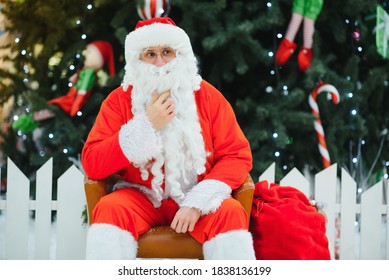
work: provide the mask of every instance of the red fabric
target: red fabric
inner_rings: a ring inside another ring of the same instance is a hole
[[[330,254],[328,246],[328,240],[326,236],[326,220],[325,216],[317,211],[310,203],[307,197],[300,191],[295,188],[288,186],[280,186],[274,183],[268,188],[268,181],[261,181],[255,185],[255,191],[250,226],[254,241],[254,247],[257,259],[276,260],[326,260],[330,259]]]
[[[132,234],[137,241],[139,236],[149,230],[151,226],[165,225],[169,227],[178,209],[178,205],[171,199],[163,200],[162,204],[159,208],[155,208],[145,195],[138,190],[133,188],[124,188],[115,191],[103,197],[97,204],[93,212],[93,223],[103,223],[112,224],[117,226],[132,233]],[[236,200],[232,198],[226,198],[216,212],[200,217],[195,226],[193,231],[189,232],[190,235],[202,244],[219,234],[234,230],[247,229],[248,219],[247,214],[241,204]]]
[[[252,158],[250,146],[236,120],[232,107],[219,91],[206,81],[202,81],[199,90],[195,92],[195,99],[206,150],[209,154],[206,160],[206,171],[197,177],[199,182],[205,179],[212,179],[220,181],[234,189],[238,188],[245,179],[252,166]],[[121,86],[110,94],[103,103],[94,125],[91,130],[82,151],[82,162],[85,172],[91,179],[99,180],[118,172],[124,181],[140,184],[151,189],[151,174],[147,181],[142,180],[139,169],[128,160],[121,149],[119,142],[119,131],[123,125],[133,118],[131,102],[131,86],[126,92]]]
[[[62,110],[68,114],[70,114],[70,113],[73,103],[74,100],[77,95],[77,91],[78,91],[73,85],[69,90],[67,94],[63,96],[52,99],[48,101],[48,104],[55,105],[56,105],[62,108]]]
[[[168,17],[159,17],[157,18],[153,18],[145,20],[139,21],[138,22],[135,28],[135,30],[142,27],[156,23],[167,24],[173,25],[176,26],[175,22],[170,18]]]

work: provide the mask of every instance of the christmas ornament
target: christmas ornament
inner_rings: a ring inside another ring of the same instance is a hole
[[[85,57],[84,66],[78,73],[71,77],[70,81],[74,84],[73,85],[65,96],[59,97],[48,101],[49,104],[59,105],[65,112],[71,116],[75,116],[80,109],[85,103],[92,92],[94,86],[97,81],[97,72],[106,65],[112,78],[115,74],[114,57],[111,44],[105,41],[95,41],[87,45],[83,53]]]
[[[389,16],[386,12],[382,7],[378,5],[376,10],[377,14],[376,28],[372,31],[376,33],[376,43],[377,51],[382,57],[387,58],[389,57],[388,43],[389,37]]]
[[[316,119],[314,122],[314,125],[318,139],[319,143],[318,145],[319,149],[322,159],[324,168],[330,167],[330,158],[327,147],[325,137],[324,130],[321,121],[320,117],[319,110],[316,100],[317,96],[322,92],[329,92],[332,97],[332,101],[335,105],[339,103],[339,94],[336,88],[330,84],[326,84],[320,81],[318,85],[313,90],[309,97],[309,104],[312,110],[312,112]]]
[[[13,129],[18,130],[19,130],[24,134],[34,131],[38,126],[38,123],[33,120],[33,117],[31,113],[29,114],[23,115],[19,117],[16,121],[13,122],[12,127]]]
[[[139,1],[143,3],[141,3],[137,5],[137,10],[139,17],[143,20],[149,19],[157,17],[167,17],[170,10],[170,4],[169,0],[142,0],[144,1]]]
[[[353,38],[357,43],[360,39],[360,32],[358,28],[357,28],[353,31],[352,36]]]
[[[301,24],[304,20],[303,29],[303,46],[299,52],[297,59],[298,61],[299,69],[304,72],[310,67],[313,56],[312,48],[313,44],[313,37],[315,29],[314,24],[322,9],[324,0],[294,0],[292,6],[292,15],[285,36],[276,52],[275,59],[277,65],[280,66],[284,65],[297,48],[297,44],[293,42]]]

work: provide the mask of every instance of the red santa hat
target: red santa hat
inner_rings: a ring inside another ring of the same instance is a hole
[[[96,47],[99,51],[103,59],[103,62],[107,67],[109,71],[110,76],[112,77],[116,74],[114,60],[113,49],[110,43],[109,42],[100,40],[101,41],[95,41],[90,43],[90,45],[92,45]]]
[[[130,55],[134,55],[138,56],[141,51],[148,47],[155,46],[169,46],[178,51],[179,54],[186,54],[193,55],[193,52],[190,40],[188,36],[184,30],[178,27],[172,19],[168,17],[161,17],[157,18],[153,18],[141,21],[138,22],[134,30],[127,35],[125,42],[125,48],[126,60],[128,61]]]

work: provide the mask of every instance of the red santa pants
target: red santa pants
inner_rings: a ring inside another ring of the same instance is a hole
[[[93,223],[105,223],[117,226],[132,233],[135,240],[138,240],[139,235],[147,231],[154,226],[170,225],[179,207],[172,199],[163,200],[160,208],[155,208],[145,195],[138,190],[133,188],[124,188],[115,191],[110,194],[103,197],[96,206],[93,212]],[[248,216],[241,204],[236,200],[232,198],[226,198],[216,212],[201,216],[190,235],[202,244],[206,241],[212,239],[215,235],[233,230],[248,229]]]

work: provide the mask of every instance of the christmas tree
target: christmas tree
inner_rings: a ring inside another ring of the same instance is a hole
[[[275,59],[276,53],[285,36],[292,17],[293,0],[198,1],[170,0],[169,16],[188,33],[199,62],[202,77],[217,87],[233,105],[240,124],[250,142],[254,158],[252,175],[256,179],[272,162],[276,162],[278,178],[295,167],[301,170],[307,168],[314,173],[323,169],[322,153],[318,148],[318,139],[308,98],[320,81],[335,87],[339,94],[339,103],[335,104],[322,93],[316,96],[330,160],[349,171],[358,182],[377,181],[385,176],[389,160],[388,130],[389,118],[388,57],[385,52],[388,38],[383,35],[388,25],[381,13],[389,9],[387,0],[378,2],[358,0],[324,1],[314,21],[311,65],[302,70],[299,53],[304,44],[304,21],[298,29],[294,41],[297,49],[285,63],[277,65]],[[123,46],[125,37],[140,18],[136,9],[146,1],[107,1],[2,0],[2,13],[7,17],[2,31],[12,37],[10,44],[3,47],[13,50],[10,55],[3,55],[1,63],[11,60],[13,66],[0,69],[1,105],[12,103],[1,121],[10,125],[3,129],[1,147],[4,158],[9,157],[27,174],[33,174],[42,163],[53,157],[56,177],[78,160],[84,142],[102,101],[112,89],[120,85],[124,72]],[[69,90],[69,78],[78,71],[83,62],[82,51],[88,43],[97,40],[106,40],[113,46],[117,71],[114,78],[101,74],[92,94],[76,116],[72,117],[47,101],[67,94]],[[53,111],[56,116],[38,122],[25,133],[11,127],[18,117],[46,109]]]

